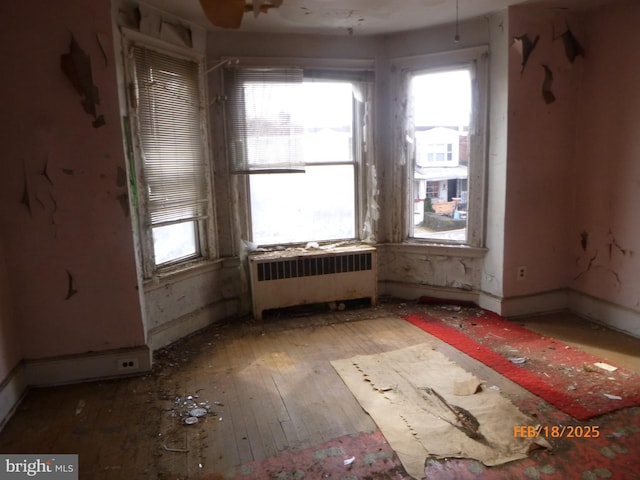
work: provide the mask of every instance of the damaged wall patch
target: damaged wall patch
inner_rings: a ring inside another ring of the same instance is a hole
[[[105,124],[104,116],[97,113],[97,107],[99,104],[99,96],[98,89],[93,83],[91,64],[90,58],[80,47],[72,35],[68,54],[61,54],[61,68],[76,90],[82,97],[81,103],[85,112],[93,116],[94,120],[91,124],[96,128]]]

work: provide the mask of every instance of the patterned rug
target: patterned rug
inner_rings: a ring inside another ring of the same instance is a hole
[[[406,320],[483,363],[578,420],[584,420],[623,408],[640,405],[640,374],[610,365],[602,359],[549,337],[545,337],[509,321],[494,313],[479,308],[444,305],[439,309],[431,308],[431,313],[417,312],[399,314]]]

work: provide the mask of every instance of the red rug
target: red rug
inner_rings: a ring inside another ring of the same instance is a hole
[[[614,371],[608,371],[595,366],[595,362],[606,362],[600,358],[551,338],[542,336],[490,312],[477,308],[452,307],[442,307],[442,314],[410,313],[401,315],[406,320],[483,363],[578,420],[584,420],[623,408],[640,405],[640,374],[619,368]]]

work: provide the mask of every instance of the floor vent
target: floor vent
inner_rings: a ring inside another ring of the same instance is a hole
[[[365,247],[346,247],[329,251],[289,252],[254,254],[249,257],[250,265],[254,317],[259,320],[265,310],[307,304],[347,300],[370,297],[372,305],[376,303],[377,291],[377,265],[375,247]]]

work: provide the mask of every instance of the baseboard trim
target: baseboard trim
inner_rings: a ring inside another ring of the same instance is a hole
[[[0,431],[3,429],[6,423],[11,417],[17,408],[27,391],[28,387],[25,376],[24,365],[21,361],[9,374],[0,385]]]
[[[149,330],[147,338],[147,343],[152,352],[186,336],[210,325],[224,318],[230,317],[238,312],[238,298],[224,300],[210,304],[198,310],[166,323],[158,327]]]
[[[136,347],[48,358],[23,361],[26,384],[31,387],[47,386],[74,383],[93,380],[141,374],[151,370],[151,352],[147,345]]]
[[[503,298],[500,300],[501,306],[500,314],[505,317],[511,318],[551,313],[568,309],[569,305],[569,293],[567,289],[560,289],[523,296]]]
[[[578,315],[624,333],[640,338],[640,312],[608,302],[604,300],[579,292],[572,290],[569,293],[569,309]]]

